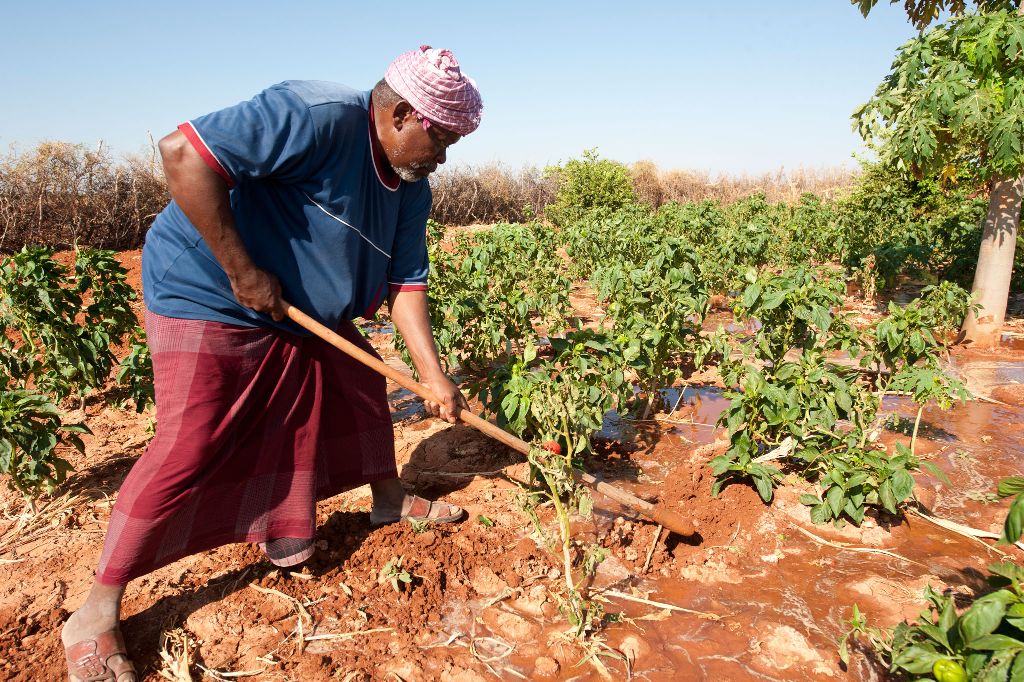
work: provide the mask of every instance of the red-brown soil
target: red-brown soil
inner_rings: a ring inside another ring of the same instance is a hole
[[[558,609],[562,583],[559,557],[539,544],[513,498],[529,474],[518,456],[466,427],[431,421],[408,393],[391,386],[398,459],[405,487],[420,494],[444,497],[469,509],[467,522],[418,532],[407,524],[370,529],[368,489],[358,489],[320,503],[318,553],[297,573],[276,569],[251,545],[231,545],[181,560],[131,584],[126,594],[123,632],[146,681],[158,680],[174,641],[190,643],[193,679],[294,680],[385,680],[602,679],[586,653],[563,635],[568,625]],[[659,500],[693,520],[699,535],[690,539],[668,534],[598,495],[592,518],[573,520],[578,539],[595,541],[610,551],[594,580],[594,595],[605,598],[605,612],[624,616],[596,639],[611,679],[676,680],[873,680],[880,672],[865,655],[856,655],[849,671],[839,665],[835,643],[855,602],[876,626],[917,616],[925,584],[971,596],[981,587],[981,573],[1002,551],[945,531],[913,515],[903,520],[872,516],[859,528],[814,527],[797,498],[810,487],[791,476],[769,506],[747,485],[730,485],[713,499],[707,461],[724,447],[714,423],[725,402],[714,387],[688,389],[676,412],[643,422],[610,419],[589,465],[594,473],[647,499]],[[31,518],[19,497],[9,491],[0,492],[0,680],[65,680],[59,633],[64,618],[81,604],[90,585],[116,489],[151,437],[152,414],[122,411],[96,396],[68,417],[91,426],[85,457],[66,452],[77,471]],[[925,410],[918,452],[950,474],[952,487],[920,474],[920,499],[932,513],[987,530],[998,528],[1007,503],[993,501],[994,480],[1020,470],[1024,414],[1007,391],[987,386],[992,402],[973,401],[948,412]],[[411,580],[395,587],[380,571],[399,557]],[[370,338],[390,363],[400,365],[379,327]],[[120,256],[138,287],[139,253]],[[1024,353],[1011,349],[998,358],[1024,368]],[[912,418],[913,408],[894,398],[887,407]],[[577,296],[587,318],[599,313],[584,293]],[[968,370],[976,356],[954,356],[955,367]],[[619,593],[685,609],[627,601]],[[552,534],[550,510],[542,509],[541,519]],[[868,554],[847,548],[885,550],[896,555]],[[890,431],[886,443],[907,437]]]

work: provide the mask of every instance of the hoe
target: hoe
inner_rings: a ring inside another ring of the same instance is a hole
[[[431,402],[438,402],[429,389],[356,346],[290,304],[285,303],[289,318],[326,342],[420,397]],[[696,532],[692,524],[677,513],[641,499],[619,488],[599,480],[587,473],[574,470],[573,475],[579,481],[624,506],[682,536],[692,536]],[[492,423],[466,410],[459,410],[458,419],[470,426],[523,454],[530,453],[530,446],[523,440],[511,434]]]

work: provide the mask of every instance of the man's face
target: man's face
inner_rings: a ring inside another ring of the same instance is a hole
[[[434,124],[425,129],[415,113],[407,103],[401,102],[396,106],[390,122],[388,135],[381,135],[381,142],[389,162],[399,177],[408,182],[413,182],[427,176],[436,170],[439,165],[445,163],[447,148],[461,139],[460,135]]]

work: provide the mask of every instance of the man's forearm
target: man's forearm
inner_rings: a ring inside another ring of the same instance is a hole
[[[402,335],[414,365],[420,377],[426,379],[443,374],[433,336],[428,311],[426,291],[392,291],[389,296],[389,308],[392,321],[397,329]]]

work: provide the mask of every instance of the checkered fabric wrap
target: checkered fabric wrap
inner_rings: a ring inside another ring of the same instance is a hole
[[[157,434],[123,483],[112,513],[97,575],[103,584],[120,585],[187,555],[232,542],[264,542],[278,537],[313,538],[316,502],[362,484],[396,476],[392,425],[384,378],[315,337],[297,337],[281,331],[196,320],[174,319],[147,312],[146,328],[154,366],[158,420]],[[375,352],[350,321],[342,321],[337,332],[370,353]]]
[[[479,126],[483,107],[481,97],[474,80],[462,72],[454,55],[447,49],[435,49],[422,45],[419,49],[401,54],[387,68],[384,79],[394,90],[411,104],[416,111],[437,124],[460,135],[466,135],[472,132]]]

